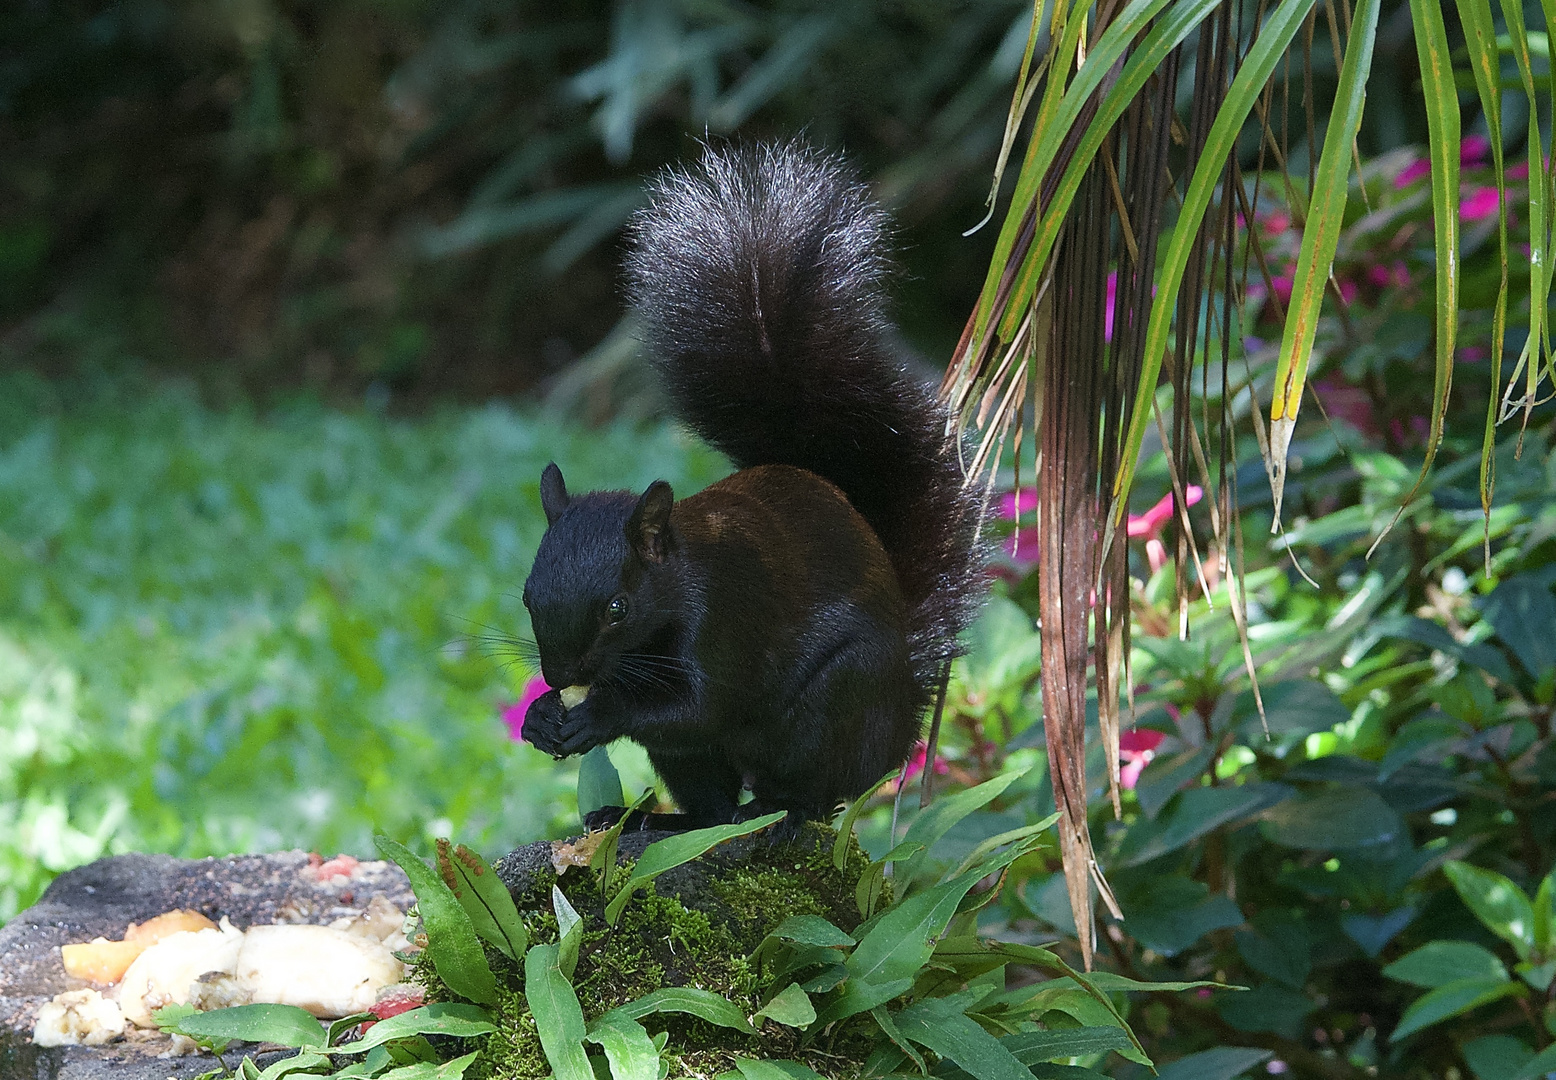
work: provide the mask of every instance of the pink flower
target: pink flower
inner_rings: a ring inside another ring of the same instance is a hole
[[[501,716],[508,729],[510,740],[521,741],[525,716],[531,704],[542,695],[548,692],[550,688],[543,678],[535,677],[527,683],[519,701],[503,709]]]
[[[905,775],[907,779],[912,779],[923,771],[927,755],[927,743],[921,739],[915,746],[914,754],[909,758]],[[934,772],[938,775],[945,775],[949,770],[949,766],[945,759],[937,754],[934,765]]]
[[[1294,289],[1294,279],[1292,273],[1288,272],[1275,277],[1271,281],[1275,295],[1279,297],[1283,304],[1289,304]]]
[[[1014,561],[1027,564],[1036,563],[1041,558],[1036,528],[1029,526],[1008,537],[1003,547],[1005,551]]]
[[[1340,279],[1338,283],[1341,297],[1343,302],[1347,305],[1354,303],[1359,295],[1359,290],[1357,285],[1352,281],[1348,279]]]
[[[1369,283],[1380,289],[1406,286],[1411,282],[1408,268],[1402,260],[1397,260],[1387,267],[1380,263],[1369,266],[1367,270],[1367,279]]]
[[[1418,179],[1429,175],[1431,170],[1429,162],[1424,159],[1417,159],[1405,167],[1394,179],[1394,186],[1398,189],[1406,188]]]
[[[1370,397],[1362,388],[1340,382],[1332,378],[1324,378],[1313,382],[1313,389],[1330,416],[1344,420],[1363,434],[1378,435],[1378,429]]]
[[[1474,363],[1486,360],[1490,355],[1490,350],[1482,346],[1466,346],[1458,349],[1458,357],[1461,362]]]
[[[1172,517],[1175,509],[1173,493],[1169,492],[1142,515],[1129,515],[1126,525],[1127,535],[1132,538],[1146,537],[1145,549],[1148,564],[1153,574],[1162,568],[1167,558],[1166,549],[1159,537],[1160,531]],[[1203,489],[1196,485],[1190,485],[1186,491],[1188,505],[1193,506],[1203,498]]]
[[[1472,135],[1461,140],[1461,147],[1460,151],[1461,165],[1478,165],[1484,163],[1490,151],[1490,141],[1487,137],[1479,135]]]
[[[1496,215],[1498,211],[1498,196],[1495,188],[1485,187],[1470,187],[1467,195],[1461,191],[1461,217],[1466,221],[1478,221]]]
[[[1531,173],[1527,159],[1508,168],[1505,173],[1506,179],[1513,180],[1520,180],[1527,179]]]
[[[1287,230],[1291,225],[1291,219],[1288,213],[1280,211],[1272,211],[1262,218],[1263,225],[1272,233],[1281,233]]]
[[[1172,517],[1175,509],[1173,493],[1169,492],[1142,515],[1128,515],[1126,528],[1128,537],[1155,537]],[[1203,489],[1196,485],[1189,485],[1186,493],[1187,501],[1190,506],[1197,504],[1203,498]]]
[[[1162,733],[1151,729],[1138,728],[1120,733],[1120,784],[1127,789],[1134,789],[1142,771],[1151,760],[1164,737]]]
[[[1104,339],[1107,343],[1112,341],[1117,290],[1117,270],[1109,272],[1106,281],[1106,293],[1104,331]]]
[[[1037,505],[1037,488],[1023,488],[1018,491],[1005,493],[1002,497],[1000,514],[1001,518],[1013,520],[1020,514],[1024,514],[1035,509]]]

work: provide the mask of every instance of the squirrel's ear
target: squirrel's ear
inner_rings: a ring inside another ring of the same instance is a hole
[[[553,524],[568,507],[570,500],[561,471],[553,461],[548,464],[541,476],[540,487],[542,506],[549,525]]]
[[[646,490],[639,500],[627,524],[626,530],[628,540],[635,552],[646,561],[658,562],[663,560],[668,550],[668,528],[670,515],[674,500],[673,490],[667,482],[655,481]]]

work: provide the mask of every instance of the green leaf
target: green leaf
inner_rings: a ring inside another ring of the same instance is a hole
[[[1185,991],[1203,988],[1222,989],[1239,989],[1237,987],[1214,981],[1140,981],[1110,972],[1093,972],[1085,977],[1096,990],[1106,993],[1112,993],[1120,991],[1142,991],[1180,993]]]
[[[1332,275],[1332,266],[1344,223],[1354,142],[1361,120],[1373,54],[1380,0],[1359,0],[1354,11],[1304,228],[1277,366],[1270,416],[1269,463],[1276,528],[1280,521],[1290,440],[1294,432],[1325,289]],[[1218,168],[1225,157],[1214,157]],[[1454,167],[1458,160],[1455,146]]]
[[[273,1062],[258,1073],[258,1080],[279,1080],[283,1077],[305,1071],[314,1072],[330,1064],[330,1058],[314,1051],[302,1050],[296,1055]]]
[[[974,988],[949,997],[927,999],[902,1010],[893,1019],[905,1037],[952,1061],[979,1080],[1030,1080],[1032,1073],[1012,1053],[974,1020],[965,1015],[965,1010],[987,995],[985,988]]]
[[[1171,808],[1147,826],[1136,824],[1120,849],[1114,865],[1120,867],[1140,865],[1182,848],[1211,831],[1240,821],[1291,798],[1295,789],[1285,784],[1269,782],[1253,782],[1235,786],[1192,787],[1178,794]]]
[[[943,796],[916,816],[904,835],[903,844],[917,843],[923,845],[923,851],[910,858],[903,870],[901,878],[903,883],[911,882],[921,868],[929,850],[954,826],[973,812],[993,801],[1024,774],[1012,770],[974,787],[949,796]]]
[[[759,1060],[740,1057],[735,1060],[739,1074],[747,1080],[823,1080],[819,1075],[799,1062],[787,1060]]]
[[[1535,952],[1542,956],[1550,956],[1552,951],[1553,931],[1556,927],[1556,870],[1543,879],[1538,889],[1532,905],[1533,920],[1532,937]]]
[[[528,950],[525,960],[525,997],[536,1023],[543,1051],[558,1080],[595,1080],[583,1046],[587,1031],[577,997],[571,984],[559,968],[557,947],[553,945],[537,945]]]
[[[366,1053],[374,1048],[399,1039],[429,1035],[470,1038],[490,1033],[496,1029],[488,1014],[478,1007],[457,1003],[435,1003],[404,1012],[375,1023],[360,1040],[334,1048],[335,1052],[346,1054]]]
[[[837,826],[837,837],[833,849],[833,863],[835,869],[842,870],[846,863],[847,853],[850,842],[853,838],[853,831],[855,822],[867,803],[874,794],[874,788],[862,794],[850,805]]]
[[[922,1075],[928,1076],[928,1070],[924,1058],[917,1049],[897,1027],[888,1010],[879,1006],[870,1010],[870,1014],[882,1032],[894,1046],[913,1061]]]
[[[333,1047],[343,1037],[364,1022],[376,1022],[378,1018],[373,1012],[363,1012],[336,1019],[328,1024],[326,1045]]]
[[[599,1022],[613,1016],[635,1020],[651,1014],[673,1012],[693,1015],[714,1024],[749,1034],[757,1033],[743,1012],[726,998],[708,991],[689,987],[665,987],[611,1010]]]
[[[379,1074],[377,1080],[459,1080],[477,1057],[477,1052],[472,1052],[458,1058],[445,1062],[419,1062],[400,1066]]]
[[[761,830],[782,820],[786,815],[781,811],[748,821],[692,831],[675,835],[649,845],[634,867],[630,878],[606,906],[606,922],[613,927],[633,893],[666,871],[697,858],[720,843]]]
[[[1181,286],[1200,226],[1249,114],[1263,92],[1277,64],[1314,6],[1314,0],[1285,0],[1271,12],[1248,51],[1219,108],[1188,185],[1167,252],[1161,261],[1147,328],[1142,367],[1125,445],[1113,491],[1115,523],[1122,523],[1147,424],[1153,414],[1152,407]],[[1359,14],[1353,27],[1362,23]]]
[[[856,905],[861,917],[867,920],[874,916],[877,905],[885,890],[885,870],[886,864],[882,859],[870,864],[861,874],[855,886],[855,895]]]
[[[1317,1007],[1317,1003],[1300,990],[1274,982],[1263,982],[1244,992],[1221,995],[1213,1003],[1223,1021],[1236,1030],[1251,1033],[1270,1032],[1288,1039],[1300,1038],[1306,1026],[1306,1019]]]
[[[1061,819],[1062,815],[1056,812],[1036,823],[1007,831],[988,838],[977,845],[964,859],[954,872],[952,876],[959,876],[978,867],[980,861],[1002,846],[1011,842],[1029,841],[1023,845],[1022,851],[1029,851],[1038,845],[1030,839],[1047,831]]]
[[[558,926],[559,939],[558,952],[558,961],[560,969],[567,978],[571,979],[575,971],[585,923],[559,888],[553,883],[552,890],[553,907]]]
[[[1496,956],[1482,947],[1470,942],[1446,940],[1436,940],[1421,946],[1383,969],[1385,977],[1427,988],[1437,988],[1469,977],[1505,981],[1509,978],[1506,968]]]
[[[581,824],[588,813],[604,807],[617,807],[626,806],[620,777],[612,762],[606,747],[602,745],[590,750],[580,759],[578,777],[577,800]]]
[[[653,788],[645,790],[610,828],[606,830],[590,858],[590,867],[597,872],[601,894],[611,896],[611,886],[617,867],[616,860],[620,836],[631,815],[653,796]]]
[[[1502,581],[1492,592],[1477,603],[1480,612],[1496,631],[1497,635],[1531,676],[1537,679],[1556,663],[1556,635],[1529,632],[1532,627],[1556,626],[1556,600],[1545,581],[1533,574],[1521,574]]]
[[[870,1009],[897,995],[879,996],[889,987],[914,978],[933,950],[932,940],[943,933],[963,897],[984,874],[975,871],[911,896],[885,912],[863,937],[846,962],[850,977],[820,1011],[817,1019],[824,1024]],[[1013,854],[1004,857],[1013,862]]]
[[[1480,977],[1464,979],[1444,985],[1430,991],[1412,1003],[1406,1010],[1390,1039],[1396,1041],[1446,1019],[1460,1015],[1480,1006],[1510,996],[1521,996],[1527,992],[1522,984],[1502,979]]]
[[[469,915],[450,889],[423,861],[399,843],[379,833],[374,840],[381,853],[401,867],[409,879],[429,941],[428,950],[439,978],[455,993],[481,1004],[495,1004],[496,984]]]
[[[1114,1051],[1124,1052],[1132,1049],[1127,1033],[1115,1026],[1087,1026],[1085,1027],[1026,1032],[1000,1037],[999,1042],[1023,1064],[1029,1066],[1040,1062],[1088,1056]]]
[[[1461,1048],[1461,1053],[1477,1080],[1512,1080],[1533,1057],[1533,1051],[1521,1041],[1509,1035],[1488,1035],[1466,1042]]]
[[[851,936],[820,916],[812,915],[788,916],[768,937],[803,946],[844,948],[853,946],[856,942]]]
[[[1284,846],[1312,850],[1343,850],[1389,843],[1404,833],[1404,825],[1397,812],[1374,791],[1361,787],[1338,787],[1283,802],[1264,812],[1260,830],[1268,840]]]
[[[660,1055],[655,1043],[641,1024],[625,1017],[607,1015],[589,1025],[585,1038],[603,1047],[614,1080],[659,1080]]]
[[[758,1018],[766,1017],[786,1026],[796,1028],[806,1027],[816,1019],[816,1011],[808,996],[799,985],[791,983],[754,1015]]]
[[[477,853],[462,844],[450,848],[448,840],[439,840],[436,845],[438,872],[464,908],[478,936],[516,962],[520,961],[528,944],[528,934],[507,887],[488,863]]]
[[[1451,860],[1444,864],[1444,872],[1464,903],[1488,929],[1498,936],[1512,944],[1520,959],[1529,960],[1534,944],[1535,915],[1530,900],[1517,885],[1501,874],[1476,867],[1458,860]]]
[[[1512,1080],[1542,1080],[1549,1073],[1556,1070],[1556,1046],[1551,1046],[1542,1051],[1523,1064],[1514,1076]]]
[[[1205,883],[1191,880],[1180,875],[1164,875],[1148,887],[1137,889],[1119,898],[1125,917],[1121,928],[1143,945],[1166,956],[1177,955],[1214,930],[1241,925],[1245,920],[1236,903],[1222,893],[1211,894]]]
[[[1232,1080],[1275,1056],[1272,1051],[1245,1047],[1218,1047],[1185,1057],[1163,1067],[1158,1074],[1157,1080]]]
[[[264,1042],[299,1048],[321,1048],[326,1046],[327,1034],[319,1020],[301,1008],[279,1004],[250,1004],[189,1015],[164,1028],[199,1040],[234,1040],[259,1043]]]

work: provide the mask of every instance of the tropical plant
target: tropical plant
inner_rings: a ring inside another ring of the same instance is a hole
[[[1094,851],[1086,823],[1086,671],[1094,669],[1102,740],[1118,807],[1119,702],[1130,682],[1130,589],[1122,525],[1148,433],[1159,435],[1178,507],[1195,481],[1208,493],[1214,546],[1203,556],[1182,517],[1171,526],[1180,634],[1187,633],[1189,583],[1217,568],[1251,675],[1234,427],[1252,428],[1273,496],[1273,528],[1279,533],[1300,404],[1347,305],[1333,270],[1342,235],[1373,215],[1393,177],[1360,167],[1357,139],[1369,86],[1391,74],[1373,70],[1382,0],[1241,4],[1211,0],[1142,0],[1096,4],[1036,3],[991,200],[1023,130],[1027,137],[991,267],[942,389],[978,439],[974,471],[991,467],[1008,447],[1018,471],[1027,440],[1035,470],[1044,718],[1067,879],[1083,955],[1090,964]],[[1518,416],[1527,426],[1552,372],[1546,310],[1550,287],[1550,181],[1537,86],[1537,43],[1519,3],[1458,2],[1460,52],[1452,53],[1443,10],[1429,0],[1412,0],[1409,10],[1426,107],[1433,247],[1433,387],[1418,481],[1400,492],[1375,537],[1387,532],[1418,492],[1443,439],[1462,308],[1459,78],[1473,86],[1489,145],[1496,199],[1498,268],[1489,331],[1477,344],[1490,358],[1490,396],[1484,412],[1479,499],[1490,522],[1497,424]],[[1504,153],[1523,138],[1531,266],[1528,308],[1509,308],[1509,220]],[[1256,219],[1275,194],[1301,229],[1289,294],[1281,300]],[[1262,364],[1248,346],[1256,283],[1275,301],[1281,343]],[[1328,119],[1314,114],[1315,54],[1332,54],[1336,81]],[[1291,154],[1290,119],[1306,120],[1306,167]],[[1503,133],[1504,102],[1523,108],[1528,132]],[[1504,391],[1504,347],[1512,341],[1512,372]],[[1303,72],[1300,103],[1290,75],[1294,64]],[[1520,346],[1508,322],[1527,331]]]
[[[301,1074],[395,1078],[478,1075],[516,1079],[549,1071],[562,1080],[660,1080],[694,1048],[732,1068],[720,1075],[747,1080],[917,1073],[1007,1080],[1030,1076],[1104,1077],[1096,1068],[1111,1054],[1149,1066],[1150,1060],[1125,1019],[1129,993],[1193,990],[1213,983],[1149,984],[1116,976],[1082,975],[1045,947],[991,939],[979,931],[978,914],[998,898],[1008,869],[1043,843],[1056,815],[990,837],[947,867],[925,859],[938,840],[1011,787],[1021,774],[1013,772],[941,801],[915,821],[900,844],[872,864],[859,859],[851,828],[868,795],[850,809],[832,843],[805,850],[830,832],[813,830],[780,861],[812,861],[852,880],[856,914],[843,925],[817,914],[777,915],[750,930],[754,948],[738,964],[740,986],[665,985],[598,1009],[600,970],[612,970],[624,940],[610,936],[625,910],[646,903],[656,877],[701,856],[717,845],[772,825],[780,815],[665,837],[647,846],[636,860],[617,867],[620,825],[589,838],[591,878],[551,879],[548,910],[520,908],[494,870],[470,850],[440,842],[436,872],[399,844],[380,836],[379,848],[406,870],[416,895],[425,949],[417,969],[439,1001],[375,1024],[364,1036],[347,1040],[361,1016],[343,1019],[327,1030],[301,1010],[254,1005],[194,1014],[186,1007],[158,1014],[164,1027],[221,1050],[225,1041],[276,1042],[300,1048],[298,1054],[261,1070],[247,1059],[237,1070],[244,1077]],[[444,1063],[424,1035],[490,1036],[494,1042]],[[1255,1049],[1222,1063],[1228,1077],[1270,1056]],[[667,1013],[696,1018],[703,1026],[666,1025]],[[528,1058],[511,1049],[527,1040],[539,1046]]]

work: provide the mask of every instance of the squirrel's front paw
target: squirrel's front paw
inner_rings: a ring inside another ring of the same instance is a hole
[[[523,728],[523,737],[539,749],[558,759],[583,753],[608,740],[598,737],[587,700],[568,710],[562,703],[559,690],[552,690],[533,701],[526,713]]]

